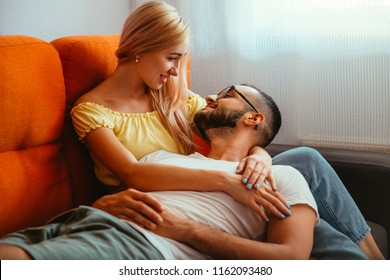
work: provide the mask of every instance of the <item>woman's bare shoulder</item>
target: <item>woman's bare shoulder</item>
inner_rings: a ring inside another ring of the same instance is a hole
[[[100,85],[96,87],[82,95],[78,98],[74,104],[76,106],[82,103],[89,102],[100,104],[104,102],[103,98],[104,94],[103,90],[101,89]]]

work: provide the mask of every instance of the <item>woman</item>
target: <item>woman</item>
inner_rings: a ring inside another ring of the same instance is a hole
[[[151,164],[140,164],[138,158],[157,150],[166,150],[172,152],[186,154],[194,151],[191,134],[194,129],[192,122],[194,114],[205,106],[205,100],[187,89],[186,78],[186,56],[189,51],[189,29],[187,23],[180,17],[172,6],[162,2],[148,2],[137,9],[126,19],[117,53],[118,65],[112,76],[91,91],[80,97],[71,113],[72,119],[77,133],[89,149],[98,179],[110,189],[113,194],[103,197],[94,203],[94,207],[101,209],[117,217],[127,219],[153,230],[161,220],[159,212],[163,211],[163,206],[151,196],[141,191],[178,190],[225,191],[237,200],[251,207],[262,219],[267,220],[264,207],[273,214],[283,218],[290,213],[284,199],[276,191],[271,191],[262,184],[266,177],[273,187],[273,179],[270,167],[272,160],[264,150],[258,147],[253,148],[250,155],[241,161],[237,173],[232,175],[215,171],[195,170]],[[304,164],[298,168],[302,173],[315,171]],[[254,187],[250,192],[236,187],[243,182],[249,190]],[[325,185],[326,191],[332,194],[334,186]],[[364,224],[364,236],[370,230]],[[279,164],[289,159],[288,154]],[[356,212],[362,221],[361,212]]]
[[[132,187],[142,191],[151,191],[175,189],[200,190],[206,191],[217,190],[227,192],[240,201],[249,205],[265,220],[266,218],[262,205],[276,215],[282,217],[289,213],[285,200],[276,192],[269,192],[265,187],[256,192],[237,192],[237,185],[241,184],[241,175],[227,175],[222,172],[191,170],[155,165],[145,165],[138,162],[139,158],[154,151],[163,149],[172,152],[186,154],[194,152],[194,146],[191,140],[191,128],[188,120],[192,121],[195,112],[205,107],[205,99],[187,90],[186,79],[186,59],[189,43],[189,31],[188,26],[172,7],[162,2],[150,2],[142,6],[129,16],[125,24],[117,54],[119,63],[113,75],[91,91],[80,97],[70,114],[77,132],[90,150],[98,179],[113,192]],[[260,175],[261,168],[251,173],[248,184],[259,186],[264,177]],[[247,169],[252,170],[252,163],[246,163]],[[253,161],[252,157],[243,160],[248,162]],[[265,153],[261,150],[260,155]]]

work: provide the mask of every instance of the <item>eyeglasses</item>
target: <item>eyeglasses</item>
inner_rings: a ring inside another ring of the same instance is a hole
[[[233,90],[234,91],[241,97],[242,97],[247,104],[257,113],[259,113],[259,112],[251,102],[240,92],[236,89],[234,85],[226,88],[219,93],[217,95],[217,99],[225,98],[227,94]]]

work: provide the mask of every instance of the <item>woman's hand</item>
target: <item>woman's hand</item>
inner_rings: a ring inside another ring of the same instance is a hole
[[[257,146],[252,148],[249,155],[241,160],[238,165],[236,173],[238,174],[242,174],[242,183],[246,185],[247,189],[252,189],[252,187],[257,189],[264,183],[269,184],[274,191],[276,191],[276,188],[273,175],[271,166],[272,164],[272,159],[270,155],[263,149]]]
[[[161,203],[150,195],[146,193],[138,191],[134,189],[127,189],[123,191],[115,194],[103,196],[91,205],[96,208],[104,211],[118,218],[127,220],[135,223],[142,227],[146,228],[150,230],[154,230],[158,224],[162,222],[161,214],[163,210],[163,207]]]
[[[273,190],[268,186],[266,184],[262,184],[259,188],[250,190],[234,187],[228,188],[227,192],[231,197],[254,210],[260,217],[263,221],[268,221],[267,213],[272,214],[279,218],[284,218],[291,215],[290,207],[280,193]]]

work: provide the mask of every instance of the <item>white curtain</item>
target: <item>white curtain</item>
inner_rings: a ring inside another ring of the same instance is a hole
[[[213,0],[172,0],[167,2],[173,5],[190,23],[192,35],[191,49],[192,67],[191,89],[202,95],[213,94],[228,85],[239,83],[248,83],[256,85],[272,96],[278,103],[282,112],[283,122],[282,128],[274,143],[343,147],[348,148],[385,151],[390,153],[390,0]],[[146,1],[134,0],[136,5]]]

